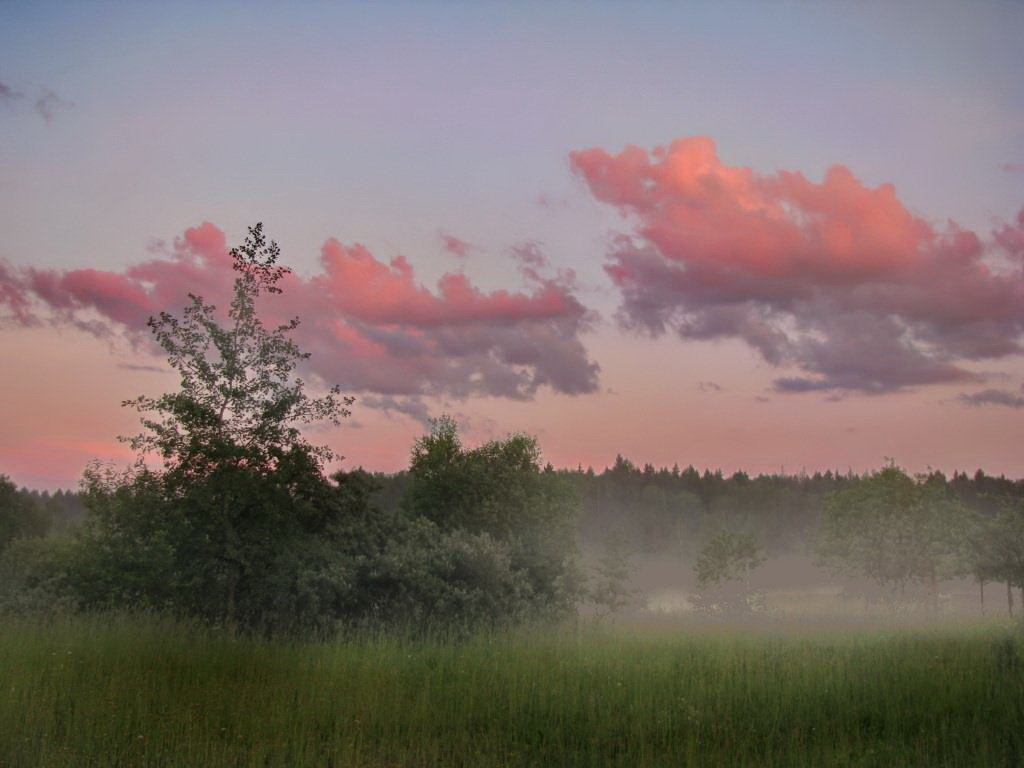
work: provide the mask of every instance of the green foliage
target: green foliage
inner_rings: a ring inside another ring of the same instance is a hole
[[[621,528],[612,528],[607,534],[603,543],[603,550],[594,569],[594,581],[588,590],[588,598],[597,608],[597,615],[599,619],[618,612],[627,606],[635,591],[628,586],[634,570],[631,560],[633,553],[632,544]]]
[[[571,612],[579,595],[580,587],[576,563],[575,518],[579,504],[571,486],[556,473],[540,469],[540,452],[535,439],[524,435],[515,435],[470,449],[462,447],[454,421],[448,417],[437,420],[431,433],[419,439],[414,446],[403,507],[407,515],[432,521],[440,530],[487,537],[507,553],[508,567],[524,581],[522,593],[527,613],[557,616]]]
[[[740,580],[746,581],[750,573],[764,562],[765,558],[755,536],[749,533],[722,529],[704,545],[699,553],[694,567],[698,588],[702,589],[729,581]]]
[[[1004,533],[1002,523],[1007,522],[1006,518],[975,513],[972,517],[966,549],[967,567],[976,580],[981,583],[1009,580],[1010,575],[1006,567]]]
[[[599,544],[605,531],[614,526],[622,526],[644,553],[696,556],[693,544],[705,540],[723,527],[747,530],[754,534],[769,555],[802,550],[814,534],[825,495],[850,484],[855,478],[831,471],[793,475],[763,475],[752,477],[740,472],[727,476],[719,471],[698,471],[692,467],[655,468],[650,465],[639,466],[619,455],[613,465],[601,472],[581,468],[560,473],[577,489],[582,501],[581,534],[585,542]]]
[[[1024,502],[1016,505],[1006,504],[1003,508],[997,520],[997,527],[999,531],[999,543],[996,549],[996,562],[998,570],[1003,580],[1014,583],[1024,590]]]
[[[768,556],[804,554],[815,546],[826,498],[859,482],[859,476],[832,471],[748,476],[740,472],[727,476],[721,472],[639,466],[620,456],[612,466],[597,472],[589,467],[555,472],[572,486],[580,500],[579,535],[583,545],[599,548],[608,529],[620,527],[636,545],[640,553],[668,554],[696,558],[696,547],[724,527],[753,532]],[[932,481],[943,484],[972,516],[976,513],[986,519],[996,519],[1005,502],[1024,507],[1024,480],[1011,480],[978,472],[970,475],[957,471],[948,479],[933,473]],[[378,476],[383,488],[375,497],[384,509],[397,509],[409,482],[408,473],[401,472],[393,476]]]
[[[539,527],[567,528],[573,506],[571,493],[565,483],[541,471],[539,448],[535,439],[525,435],[513,435],[503,440],[493,440],[473,449],[463,449],[454,420],[445,416],[436,421],[431,432],[417,440],[412,452],[410,467],[410,482],[404,506],[411,514],[433,520],[444,529],[459,529],[489,533],[501,539],[506,539]]]
[[[1024,588],[1024,502],[1012,503],[1005,500],[997,514],[991,515],[976,515],[969,540],[967,557],[969,570],[979,582],[999,581]]]
[[[166,476],[136,468],[127,473],[87,472],[86,493],[93,515],[80,540],[73,581],[80,606],[91,610],[132,605],[272,631],[312,631],[329,633],[345,625],[420,627],[498,625],[537,617],[547,597],[539,595],[526,568],[512,565],[515,548],[485,532],[443,528],[428,517],[382,512],[371,503],[377,482],[363,471],[336,473],[329,481],[317,480],[307,467],[300,470],[294,483],[284,482],[287,462],[268,475],[232,465],[168,494]]]
[[[749,578],[751,573],[766,560],[755,534],[723,528],[707,541],[699,552],[694,565],[697,586],[701,593],[691,598],[695,608],[702,611],[746,612],[765,608],[763,594],[752,590]]]
[[[474,533],[462,530],[445,531],[429,520],[414,517],[389,538],[378,557],[363,562],[356,594],[362,603],[361,610],[350,612],[360,623],[416,631],[444,628],[460,631],[483,626],[495,627],[538,618],[550,606],[537,600],[525,571],[513,567],[510,548],[485,533]]]
[[[860,574],[891,590],[894,597],[910,583],[929,583],[936,600],[938,581],[963,573],[968,526],[968,514],[960,501],[953,495],[941,476],[911,477],[898,467],[891,464],[860,479],[849,487],[830,496],[825,505],[817,547],[820,558],[836,570]]]
[[[307,396],[303,380],[295,376],[296,364],[308,357],[288,335],[300,324],[297,318],[273,329],[265,328],[255,309],[259,295],[281,293],[277,283],[291,271],[277,264],[280,252],[276,242],[267,243],[260,223],[251,228],[243,245],[230,251],[237,276],[225,326],[219,324],[215,307],[193,293],[181,320],[164,311],[148,323],[169,364],[180,375],[180,390],[155,398],[143,396],[123,403],[141,412],[144,433],[125,439],[135,450],[158,453],[178,483],[201,480],[229,465],[267,474],[294,452],[306,455],[316,464],[331,457],[328,448],[310,446],[301,435],[300,426],[325,420],[338,424],[354,399],[340,397],[337,386],[320,399]]]
[[[204,480],[181,484],[172,473],[155,473],[138,466],[122,473],[89,469],[82,484],[92,514],[79,538],[72,582],[80,606],[89,610],[127,606],[149,608],[247,627],[286,631],[332,628],[342,601],[345,581],[337,579],[344,500],[335,499],[333,485],[319,476],[309,458],[295,452],[268,473],[230,465],[213,470]],[[308,459],[295,467],[297,458]]]
[[[75,542],[67,538],[59,539],[23,538],[13,542],[0,555],[0,614],[23,612],[49,614],[73,609],[77,607],[69,580],[73,562],[77,553]]]

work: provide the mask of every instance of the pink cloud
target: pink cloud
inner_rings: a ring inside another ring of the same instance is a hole
[[[274,322],[298,315],[303,320],[296,333],[301,346],[312,352],[308,369],[327,382],[339,384],[348,391],[415,397],[429,394],[462,397],[479,394],[525,399],[544,386],[563,393],[576,394],[596,391],[598,367],[590,359],[580,337],[591,325],[591,313],[577,300],[563,276],[547,277],[532,269],[522,290],[482,292],[463,274],[446,273],[432,290],[417,282],[413,267],[401,255],[384,264],[362,245],[347,246],[332,237],[321,247],[321,271],[307,278],[291,273],[285,278],[283,295],[264,298],[264,310]],[[39,320],[30,312],[33,303],[49,310],[49,321],[75,325],[98,336],[122,332],[135,340],[148,340],[146,320],[159,310],[180,311],[190,291],[223,308],[228,303],[234,275],[223,232],[208,222],[190,229],[154,257],[120,272],[85,269],[61,271],[0,267],[0,301],[20,325]],[[393,399],[379,401],[399,411]]]
[[[890,184],[867,188],[844,166],[833,166],[819,183],[787,170],[768,175],[721,163],[712,140],[698,136],[649,151],[631,145],[615,156],[597,148],[571,153],[572,168],[596,198],[617,208],[632,223],[633,233],[616,237],[604,268],[622,294],[620,318],[625,326],[659,335],[670,329],[685,339],[741,338],[771,364],[801,369],[801,375],[781,378],[775,384],[780,391],[843,390],[882,393],[916,385],[974,379],[962,361],[1002,357],[1019,351],[1024,321],[1024,276],[1019,269],[996,271],[986,257],[994,249],[1019,257],[1024,233],[1024,211],[1015,224],[1006,224],[987,241],[949,221],[942,229],[907,211]]]
[[[475,289],[464,274],[447,273],[438,281],[437,294],[416,283],[413,269],[404,257],[394,257],[388,266],[379,261],[364,247],[359,244],[347,247],[333,238],[324,243],[321,254],[324,273],[315,279],[317,287],[338,306],[360,320],[377,323],[426,327],[481,322],[493,324],[514,323],[528,319],[547,319],[584,314],[583,306],[556,281],[537,278],[534,293],[513,293],[503,290],[485,294]]]
[[[122,273],[91,269],[64,270],[25,268],[17,275],[8,269],[9,281],[13,275],[23,300],[34,297],[53,312],[53,321],[74,325],[97,335],[109,335],[122,328],[134,332],[145,328],[147,318],[165,308],[181,308],[190,291],[201,289],[219,297],[227,296],[231,286],[230,259],[222,232],[208,221],[199,226],[189,229],[158,257],[133,266]],[[14,308],[15,304],[0,295],[0,302]],[[0,292],[6,281],[0,273]]]
[[[1022,208],[1014,224],[1003,224],[995,233],[995,240],[1004,251],[1012,257],[1024,261],[1024,208]]]

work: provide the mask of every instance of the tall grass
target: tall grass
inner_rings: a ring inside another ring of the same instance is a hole
[[[1024,756],[1024,646],[1009,628],[852,635],[702,634],[516,633],[450,641],[411,642],[378,637],[346,642],[301,644],[233,637],[152,618],[108,617],[52,620],[5,619],[0,622],[0,767],[17,768],[148,766],[299,766],[1012,766]]]

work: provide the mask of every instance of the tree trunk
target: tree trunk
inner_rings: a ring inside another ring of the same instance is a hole
[[[237,569],[232,567],[228,577],[226,600],[225,615],[227,624],[230,628],[234,628],[236,609],[236,593],[238,578]]]
[[[234,629],[236,616],[237,588],[242,570],[236,559],[240,550],[238,539],[238,535],[231,518],[231,495],[224,495],[223,510],[224,539],[223,546],[225,550],[224,555],[228,566],[226,599],[225,608],[225,619],[229,628]]]
[[[979,580],[980,590],[980,594],[981,614],[984,618],[985,613],[984,592],[984,588],[985,584],[984,580]]]
[[[1009,579],[1006,584],[1007,586],[1007,592],[1008,608],[1009,616],[1012,617],[1013,615],[1013,598],[1012,591],[1011,582]]]
[[[939,605],[938,583],[936,568],[933,562],[930,568],[930,584],[932,596],[932,608],[934,617],[938,615]]]

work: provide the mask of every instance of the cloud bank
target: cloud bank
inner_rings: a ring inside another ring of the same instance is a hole
[[[463,274],[445,274],[432,290],[420,284],[406,258],[399,256],[384,264],[362,245],[345,245],[332,237],[321,248],[320,271],[308,278],[292,273],[283,280],[283,294],[266,298],[262,310],[274,322],[298,315],[302,321],[295,338],[312,355],[307,364],[314,375],[349,392],[375,393],[381,406],[425,419],[425,412],[392,399],[398,397],[444,396],[458,398],[482,395],[528,400],[542,387],[572,395],[597,391],[599,367],[591,361],[580,337],[592,325],[592,314],[577,300],[567,276],[546,277],[536,270],[525,272],[523,290],[482,292]],[[164,309],[180,311],[188,292],[200,294],[208,301],[225,308],[230,299],[233,275],[224,232],[207,221],[158,251],[154,258],[119,272],[90,269],[61,270],[19,269],[0,263],[0,305],[6,309],[7,320],[21,326],[50,322],[74,326],[100,337],[124,333],[138,344],[148,344],[147,318]]]
[[[907,211],[891,184],[868,188],[843,166],[832,166],[819,184],[786,169],[767,175],[721,163],[710,138],[683,139],[650,151],[631,145],[616,156],[597,148],[570,153],[571,167],[595,198],[616,208],[631,221],[633,232],[615,237],[604,268],[621,293],[620,322],[626,327],[658,336],[670,331],[687,340],[740,339],[771,365],[796,372],[774,380],[778,392],[887,393],[921,385],[978,380],[964,363],[1020,353],[1024,316],[1024,212],[984,239],[950,221],[940,228]]]

